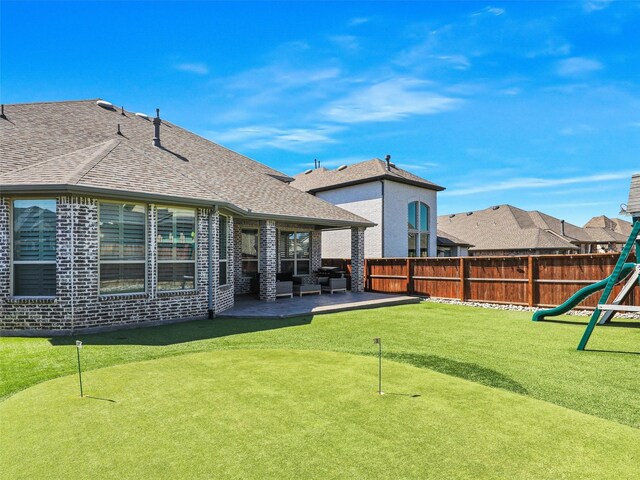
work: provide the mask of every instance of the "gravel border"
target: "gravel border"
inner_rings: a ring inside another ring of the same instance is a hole
[[[476,307],[489,309],[506,310],[526,312],[533,312],[547,308],[545,308],[506,304],[500,304],[468,301],[464,302],[458,300],[432,297],[421,297],[422,301],[428,302]],[[632,312],[617,312],[614,318],[635,319],[640,319],[640,314]],[[569,315],[587,317],[591,316],[593,311],[591,310],[571,310],[566,314]]]

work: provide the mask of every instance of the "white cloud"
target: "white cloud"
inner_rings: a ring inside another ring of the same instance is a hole
[[[315,128],[294,128],[290,129],[267,126],[256,125],[237,128],[221,132],[208,132],[208,136],[215,141],[226,143],[241,144],[244,148],[251,149],[270,147],[291,151],[302,152],[308,152],[318,146],[337,142],[332,135],[342,130],[342,127],[328,126],[319,126]]]
[[[371,20],[367,17],[357,17],[352,19],[351,19],[348,24],[350,26],[357,26],[362,24],[367,23]]]
[[[330,41],[341,49],[346,51],[350,53],[354,53],[360,50],[360,45],[357,37],[349,35],[337,35],[329,37],[329,41]]]
[[[209,73],[209,70],[207,65],[203,63],[182,63],[174,66],[175,69],[180,71],[197,74],[198,75],[205,75]]]
[[[496,7],[487,6],[481,10],[473,13],[472,16],[478,16],[488,14],[496,16],[500,16],[504,14],[506,10],[502,8]]]
[[[462,101],[452,97],[448,97],[424,88],[431,83],[413,78],[394,78],[359,90],[341,99],[331,102],[322,113],[327,120],[343,123],[353,123],[375,121],[397,121],[412,115],[428,115],[450,110],[458,107]]]
[[[599,61],[583,57],[573,57],[556,62],[556,71],[559,75],[569,77],[585,75],[602,69],[603,65]]]
[[[566,136],[571,136],[593,132],[595,130],[592,126],[584,124],[580,124],[578,125],[566,127],[560,130],[559,134]]]
[[[611,4],[613,0],[588,0],[583,2],[583,8],[586,12],[590,12],[602,10],[606,8]]]
[[[529,189],[534,188],[538,189],[593,182],[602,182],[630,178],[633,173],[631,170],[625,172],[620,172],[556,179],[530,178],[515,178],[501,182],[489,183],[483,185],[477,186],[477,181],[472,184],[475,186],[461,186],[461,188],[452,188],[443,194],[450,196],[460,196],[491,192],[521,189]]]

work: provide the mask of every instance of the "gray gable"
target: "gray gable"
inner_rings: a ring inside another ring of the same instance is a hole
[[[405,170],[398,168],[392,163],[389,170],[385,161],[376,158],[347,166],[343,169],[327,169],[323,167],[296,175],[291,183],[295,188],[311,193],[382,179],[386,179],[438,191],[444,190],[444,188],[409,172]]]

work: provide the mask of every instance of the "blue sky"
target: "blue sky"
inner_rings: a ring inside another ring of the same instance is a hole
[[[312,167],[315,157],[329,168],[390,154],[397,165],[448,188],[438,196],[440,215],[508,203],[527,209],[537,209],[580,225],[594,215],[616,216],[627,195],[631,173],[640,168],[640,2],[591,0],[574,2],[177,2],[1,2],[1,102],[8,103],[93,98],[100,97],[131,110],[151,113],[159,106],[164,118],[291,175]]]

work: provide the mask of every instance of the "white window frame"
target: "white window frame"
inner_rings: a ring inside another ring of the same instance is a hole
[[[194,264],[194,288],[182,289],[164,290],[159,288],[159,275],[156,273],[156,288],[159,293],[166,293],[185,292],[197,290],[198,284],[197,266],[198,252],[198,244],[197,240],[198,234],[198,213],[196,208],[183,207],[172,205],[158,205],[155,210],[156,216],[156,237],[155,241],[156,261],[157,265],[164,264]],[[194,252],[194,260],[160,260],[158,253],[158,242],[157,238],[158,234],[158,210],[162,208],[171,209],[193,210],[194,214],[194,240],[193,244]]]
[[[430,228],[422,229],[420,210],[421,205],[425,206],[427,210],[427,226],[430,227],[430,207],[427,203],[420,200],[414,200],[407,203],[407,220],[408,218],[408,206],[412,204],[416,204],[416,218],[414,219],[416,228],[408,228],[407,233],[407,241],[410,234],[415,235],[416,255],[413,257],[424,258],[429,256],[429,250]],[[420,245],[422,237],[426,237],[426,255],[422,257]],[[407,256],[409,256],[409,249],[407,243]]]
[[[240,255],[240,264],[241,278],[250,279],[255,278],[252,276],[248,276],[244,274],[243,267],[243,263],[246,261],[255,262],[257,267],[256,272],[259,273],[260,269],[260,229],[257,227],[245,227],[241,229]],[[257,255],[256,259],[244,259],[242,256],[242,236],[245,230],[254,230],[257,232],[256,235],[258,248]]]
[[[281,263],[283,260],[288,261],[293,261],[293,270],[292,275],[295,277],[303,277],[311,275],[311,261],[313,245],[312,244],[312,230],[291,230],[283,229],[278,231],[277,242],[276,249],[277,247],[278,269],[282,274]],[[297,235],[301,233],[309,233],[309,257],[306,259],[302,258],[298,259],[297,254],[297,250],[294,245],[294,254],[293,258],[284,258],[280,257],[280,237],[282,233],[294,234],[296,245],[298,241]],[[309,261],[309,272],[300,274],[297,271],[298,261]]]
[[[229,259],[229,238],[230,234],[229,221],[229,217],[225,215],[219,214],[218,218],[218,279],[219,287],[225,286],[230,284]],[[225,220],[226,228],[226,254],[224,259],[221,258],[220,253],[220,240],[222,237],[221,220],[224,216]],[[220,283],[220,264],[225,262],[226,268],[225,283]]]
[[[148,231],[149,227],[148,216],[148,205],[144,203],[140,203],[127,201],[100,200],[97,202],[98,214],[98,224],[97,228],[98,232],[98,294],[101,296],[120,296],[143,295],[148,294]],[[131,204],[143,206],[144,210],[144,260],[101,260],[101,234],[100,227],[101,223],[100,212],[100,205],[105,203],[118,204]],[[110,292],[102,293],[100,289],[101,277],[101,264],[139,264],[144,262],[144,291],[132,292],[114,293]]]
[[[23,261],[14,259],[14,201],[47,200],[54,200],[56,207],[56,258],[58,249],[57,234],[58,227],[57,223],[58,209],[58,199],[54,197],[31,197],[29,198],[9,198],[9,273],[10,277],[9,281],[10,290],[12,298],[55,299],[57,296],[57,278],[58,274],[57,267],[57,260],[49,261]],[[56,284],[55,288],[56,294],[52,295],[15,295],[15,286],[14,275],[15,277],[14,265],[22,265],[24,264],[51,264],[56,265]]]

